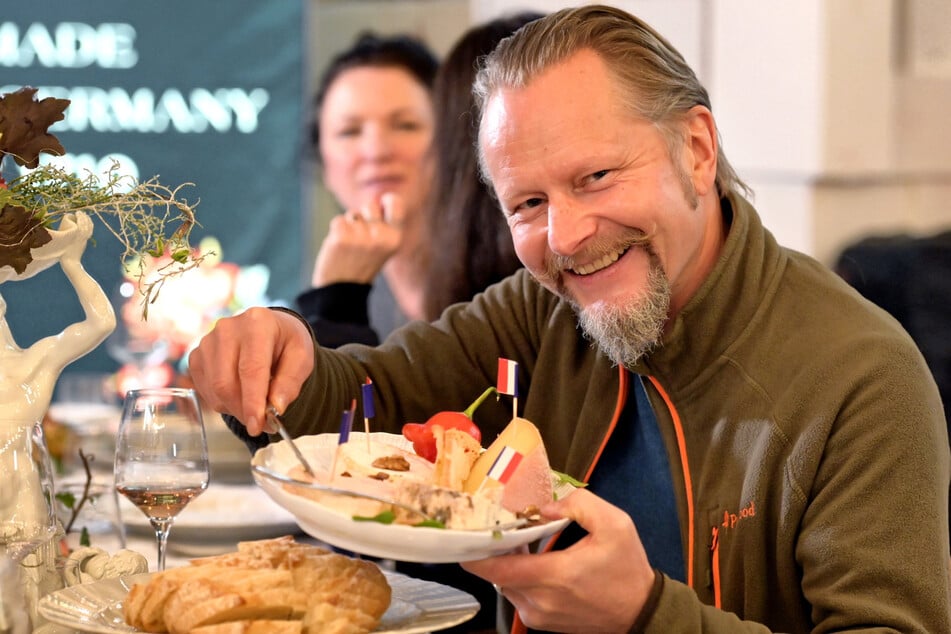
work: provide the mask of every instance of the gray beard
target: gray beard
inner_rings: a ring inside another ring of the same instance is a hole
[[[591,341],[616,364],[630,368],[660,344],[667,319],[670,302],[670,285],[660,264],[652,257],[648,278],[648,287],[643,296],[631,300],[625,305],[600,306],[583,309],[572,302],[579,321],[579,325],[587,338]]]

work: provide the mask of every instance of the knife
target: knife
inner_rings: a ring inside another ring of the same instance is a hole
[[[266,409],[266,415],[269,423],[288,444],[307,474],[315,478],[316,474],[303,455],[284,426],[279,417],[276,408],[272,405],[268,405]]]

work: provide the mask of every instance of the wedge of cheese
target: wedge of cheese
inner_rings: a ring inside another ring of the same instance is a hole
[[[523,418],[514,418],[473,465],[463,489],[470,494],[488,487],[504,487],[501,502],[503,508],[517,514],[530,513],[553,499],[551,472],[543,441],[536,425]]]
[[[467,432],[459,429],[445,429],[437,424],[432,430],[436,441],[437,457],[434,466],[433,483],[437,486],[459,491],[464,490],[465,482],[471,472],[471,468],[482,452],[482,448],[479,442]]]

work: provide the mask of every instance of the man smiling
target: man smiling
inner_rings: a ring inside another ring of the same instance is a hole
[[[684,113],[674,129],[665,130],[631,112],[631,108],[616,96],[615,82],[602,58],[592,50],[582,50],[533,78],[529,85],[508,88],[487,96],[480,132],[483,167],[493,185],[511,228],[518,256],[543,286],[568,300],[577,311],[581,325],[615,362],[631,366],[660,339],[665,324],[682,308],[711,270],[723,241],[724,230],[715,182],[717,146],[716,131],[709,108],[697,105]]]
[[[350,346],[332,352],[318,347],[299,318],[285,311],[253,310],[220,323],[190,357],[194,383],[211,407],[236,415],[253,435],[261,432],[265,402],[274,402],[296,434],[333,431],[340,412],[370,375],[379,397],[374,424],[389,432],[441,410],[461,410],[486,384],[493,385],[499,356],[517,361],[523,369],[518,390],[524,415],[540,427],[552,467],[586,481],[590,486],[542,509],[543,515],[575,520],[544,554],[510,554],[462,565],[495,584],[517,613],[511,628],[572,632],[951,632],[948,526],[949,453],[942,404],[920,353],[895,321],[857,295],[822,264],[778,245],[764,227],[722,150],[708,96],[678,52],[642,21],[620,10],[594,5],[557,12],[525,27],[490,54],[475,83],[481,114],[479,141],[482,169],[497,194],[525,269],[468,303],[449,308],[437,323],[412,323],[377,348]],[[493,439],[508,420],[505,406],[489,403],[478,412],[483,438]]]

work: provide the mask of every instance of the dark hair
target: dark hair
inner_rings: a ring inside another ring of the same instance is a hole
[[[492,191],[481,179],[475,145],[479,116],[472,94],[472,85],[480,60],[493,50],[498,42],[529,22],[543,16],[543,13],[525,12],[496,19],[470,29],[458,40],[440,66],[433,88],[436,118],[433,144],[437,158],[433,185],[426,205],[427,223],[431,252],[424,285],[424,311],[427,318],[434,319],[450,304],[468,300],[491,284],[504,278],[520,268],[509,229]]]
[[[393,67],[405,70],[427,89],[432,88],[438,65],[438,60],[428,46],[419,39],[406,35],[384,36],[369,32],[359,34],[352,45],[335,56],[324,71],[312,102],[310,133],[312,147],[315,151],[319,145],[319,125],[321,109],[327,92],[334,81],[345,71],[360,67]]]

